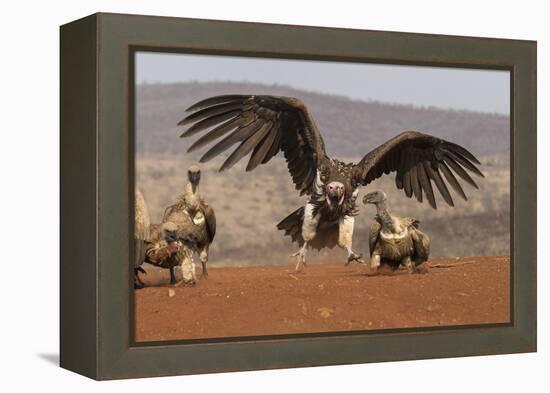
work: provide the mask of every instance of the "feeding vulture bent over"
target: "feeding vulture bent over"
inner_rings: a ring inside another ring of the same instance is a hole
[[[385,193],[381,191],[375,191],[369,193],[363,197],[363,203],[375,204],[378,213],[372,221],[371,230],[369,237],[370,261],[370,268],[375,273],[382,262],[394,270],[402,264],[410,273],[417,271],[417,267],[428,260],[430,249],[430,239],[426,234],[419,230],[420,223],[417,219],[409,217],[400,217],[390,214]]]
[[[403,132],[368,153],[356,164],[342,162],[327,155],[322,137],[313,119],[304,103],[296,98],[259,95],[224,95],[205,99],[188,108],[190,114],[177,125],[192,125],[180,136],[189,137],[208,130],[189,147],[188,151],[196,150],[222,138],[202,156],[200,162],[206,162],[233,146],[239,144],[221,166],[220,171],[228,169],[251,152],[246,170],[251,171],[259,165],[266,163],[281,150],[284,154],[289,172],[298,191],[309,196],[307,204],[296,210],[278,224],[278,228],[283,231],[302,247],[294,256],[298,256],[297,271],[303,266],[308,246],[316,248],[339,246],[347,250],[348,262],[360,260],[361,256],[352,250],[352,239],[357,196],[360,186],[365,186],[382,175],[396,172],[395,182],[398,189],[403,189],[408,198],[414,195],[420,203],[425,197],[432,207],[436,208],[435,196],[432,183],[436,186],[445,201],[452,206],[453,202],[447,183],[465,200],[466,196],[455,175],[477,188],[468,171],[484,177],[475,164],[481,164],[468,150],[454,143],[414,131]]]

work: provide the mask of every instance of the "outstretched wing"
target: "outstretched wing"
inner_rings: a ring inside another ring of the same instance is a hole
[[[446,180],[458,195],[467,200],[466,195],[455,175],[459,177],[474,187],[479,188],[467,171],[481,177],[485,177],[477,167],[481,163],[468,150],[456,144],[428,135],[413,131],[408,131],[402,133],[386,142],[369,153],[354,167],[354,179],[357,184],[365,185],[385,174],[396,171],[396,185],[398,189],[403,189],[409,198],[414,194],[418,201],[422,202],[424,194],[432,207],[436,210],[436,204],[432,182],[436,186],[443,198],[449,205],[454,206],[453,200],[447,186]]]
[[[236,144],[240,143],[221,166],[220,171],[230,168],[241,159],[251,153],[246,170],[251,171],[260,164],[265,164],[280,151],[284,153],[289,171],[296,187],[303,194],[313,192],[317,171],[323,160],[327,159],[323,141],[315,124],[304,103],[298,99],[286,97],[243,95],[226,95],[208,98],[197,103],[186,110],[192,113],[177,124],[179,125],[192,124],[180,137],[192,136],[210,129],[191,145],[188,151],[196,150],[222,138],[201,157],[200,162],[208,161]]]

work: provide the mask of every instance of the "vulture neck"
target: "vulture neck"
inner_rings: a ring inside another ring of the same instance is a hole
[[[186,186],[186,194],[189,195],[193,195],[198,196],[199,194],[199,184],[193,184],[193,183],[189,181]]]
[[[199,189],[199,184],[194,184],[190,182],[188,182],[186,186],[185,195],[185,199],[190,208],[197,209],[199,205],[200,196]]]
[[[396,224],[394,220],[390,214],[389,210],[385,201],[380,202],[376,203],[377,213],[377,214],[381,221],[383,228],[384,228],[392,232],[395,232],[396,228]]]

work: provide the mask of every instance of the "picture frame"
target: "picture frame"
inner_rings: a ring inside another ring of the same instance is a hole
[[[530,352],[536,351],[537,332],[536,295],[536,42],[531,41],[297,26],[100,13],[60,26],[61,160],[60,366],[97,380],[375,362]],[[511,324],[381,330],[364,332],[264,337],[260,338],[199,340],[138,345],[133,338],[132,309],[133,192],[134,187],[133,150],[133,52],[142,49],[169,52],[208,54],[228,54],[259,57],[510,70],[511,190]]]

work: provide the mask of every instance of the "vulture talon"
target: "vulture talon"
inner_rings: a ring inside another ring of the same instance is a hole
[[[295,253],[290,256],[295,257],[298,259],[295,269],[296,274],[297,273],[301,273],[303,269],[306,265],[306,261],[307,243],[303,243],[305,244]]]
[[[349,255],[347,260],[345,264],[345,266],[349,265],[350,263],[355,262],[359,263],[364,264],[365,262],[362,257],[363,256],[362,253],[358,254],[353,253]]]

